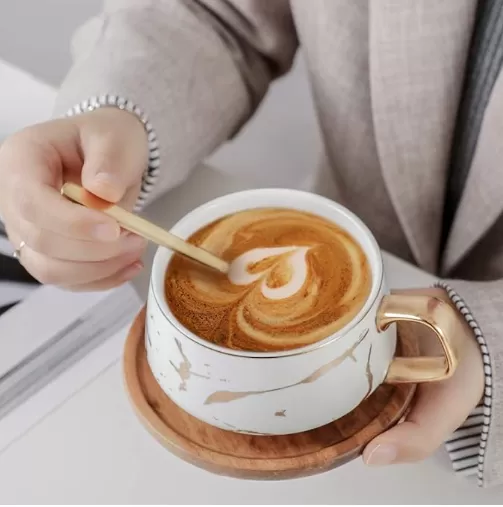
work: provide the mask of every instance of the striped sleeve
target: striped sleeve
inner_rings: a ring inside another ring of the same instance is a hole
[[[476,476],[480,487],[483,483],[485,454],[491,421],[492,393],[492,372],[488,348],[481,329],[462,298],[447,284],[441,282],[436,285],[445,289],[449,297],[466,320],[472,329],[480,348],[483,359],[485,378],[485,386],[483,400],[471,413],[466,420],[444,444],[451,460],[454,471],[458,474],[464,476]]]

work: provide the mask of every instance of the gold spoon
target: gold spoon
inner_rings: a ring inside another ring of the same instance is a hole
[[[69,199],[86,207],[100,211],[113,218],[125,229],[141,236],[159,245],[170,249],[223,273],[227,273],[230,265],[225,261],[206,250],[188,243],[182,239],[154,224],[114,204],[100,198],[91,193],[79,185],[72,183],[65,183],[61,189],[61,194]]]

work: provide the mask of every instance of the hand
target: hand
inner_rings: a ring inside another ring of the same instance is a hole
[[[415,398],[411,409],[403,422],[377,437],[367,445],[363,455],[364,462],[369,465],[385,465],[421,461],[433,453],[460,426],[483,397],[484,385],[484,370],[481,352],[470,327],[466,323],[464,335],[460,337],[463,354],[454,375],[450,379],[436,383],[418,384]],[[439,342],[425,326],[417,325],[423,355],[440,355]],[[434,295],[451,304],[445,289],[428,289],[421,292],[427,295]]]
[[[148,161],[148,142],[143,126],[135,116],[119,109],[103,108],[80,116],[52,121],[31,127],[7,139],[0,148],[0,214],[5,223],[9,239],[16,248],[24,241],[19,260],[27,270],[42,283],[56,285],[73,290],[99,290],[114,287],[134,277],[142,268],[141,257],[145,247],[145,240],[122,230],[114,220],[101,213],[70,202],[59,194],[64,180],[79,183],[99,197],[132,209],[140,190],[142,175]]]

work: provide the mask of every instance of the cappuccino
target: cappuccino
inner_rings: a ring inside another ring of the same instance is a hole
[[[320,341],[338,331],[351,321],[362,308],[370,293],[372,276],[369,263],[359,243],[343,229],[328,220],[306,212],[282,208],[259,208],[239,212],[217,220],[194,233],[187,241],[212,252],[230,263],[229,275],[223,275],[199,266],[190,260],[175,254],[167,269],[165,281],[165,296],[173,316],[186,328],[201,338],[227,348],[250,351],[274,351],[295,349]]]

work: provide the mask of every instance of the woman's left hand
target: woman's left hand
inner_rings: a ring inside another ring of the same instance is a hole
[[[482,399],[484,390],[484,370],[481,352],[471,329],[466,323],[464,336],[459,337],[463,353],[462,358],[453,376],[444,381],[422,384],[418,385],[411,409],[404,421],[374,439],[367,445],[363,454],[363,460],[367,465],[376,466],[421,461],[430,455],[447,440],[456,429],[460,427],[472,411]],[[438,355],[439,340],[432,340],[431,333],[424,325],[416,325],[423,355]],[[424,295],[434,295],[451,304],[449,297],[443,288],[421,290]]]

